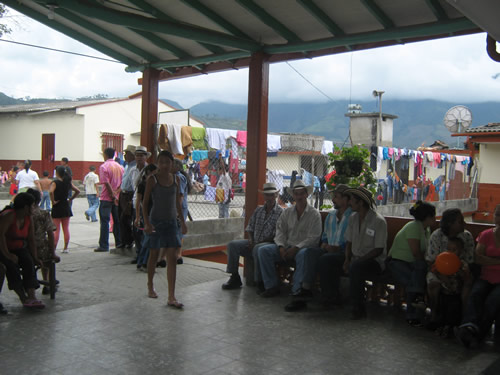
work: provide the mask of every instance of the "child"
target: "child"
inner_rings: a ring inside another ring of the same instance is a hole
[[[136,195],[135,209],[136,209],[135,221],[134,225],[141,231],[143,231],[143,215],[151,211],[151,200],[148,209],[143,209],[143,201],[147,178],[154,173],[157,168],[155,164],[150,164],[143,168],[140,175],[137,186]],[[138,249],[137,260],[137,271],[146,271],[148,262],[149,252],[148,236],[144,235],[142,240],[140,249]]]
[[[165,249],[167,256],[168,306],[182,309],[183,305],[175,299],[175,289],[177,258],[177,254],[181,247],[180,234],[188,233],[182,212],[180,192],[180,180],[172,174],[173,156],[169,151],[163,150],[158,157],[158,172],[147,179],[143,205],[146,210],[144,214],[144,231],[149,237],[150,256],[148,262],[148,296],[153,299],[158,297],[153,285],[153,280],[156,263],[160,249]],[[152,201],[152,206],[149,211],[149,202]]]
[[[35,242],[39,259],[41,260],[43,265],[45,261],[54,260],[57,264],[61,259],[56,255],[55,251],[54,232],[56,228],[48,211],[42,210],[40,204],[41,196],[39,191],[31,188],[27,192],[35,198],[35,207],[33,211],[33,219],[35,234]],[[48,282],[48,269],[43,266],[41,267],[43,280]],[[45,285],[42,290],[42,294],[46,295],[50,293],[49,288]]]
[[[441,282],[442,290],[439,300],[437,311],[438,320],[437,321],[439,327],[436,332],[442,337],[446,338],[451,337],[454,327],[460,325],[462,314],[463,296],[468,294],[468,290],[472,281],[472,277],[467,263],[462,260],[462,265],[458,272],[448,276],[440,274],[436,269],[435,265],[432,266],[431,271]],[[456,254],[459,258],[464,250],[464,244],[463,240],[457,237],[453,237],[448,240],[448,246],[447,251]]]
[[[48,171],[43,171],[43,177],[40,181],[40,185],[42,190],[41,202],[40,203],[40,208],[49,212],[51,211],[51,207],[49,190],[52,180],[48,178],[49,174]]]

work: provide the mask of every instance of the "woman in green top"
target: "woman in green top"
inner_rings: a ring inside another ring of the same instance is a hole
[[[415,219],[404,226],[396,235],[389,253],[390,260],[387,266],[398,283],[404,285],[406,290],[406,301],[407,307],[406,314],[408,323],[413,326],[421,326],[422,322],[421,318],[425,311],[425,305],[423,301],[423,296],[425,292],[425,287],[427,268],[427,264],[424,258],[430,235],[430,228],[435,221],[435,207],[429,203],[417,201],[414,206],[410,209],[410,213]]]

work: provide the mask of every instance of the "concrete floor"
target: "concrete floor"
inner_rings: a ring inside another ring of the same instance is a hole
[[[83,215],[86,200],[76,200],[71,226],[72,238],[69,255],[64,254],[56,273],[61,285],[54,301],[41,295],[47,306],[43,311],[27,311],[20,306],[14,294],[5,287],[0,298],[11,314],[0,317],[0,374],[283,374],[479,374],[498,360],[500,352],[497,347],[487,344],[478,350],[465,350],[453,340],[442,339],[425,330],[407,327],[402,312],[376,305],[369,305],[367,320],[350,321],[348,307],[326,312],[313,304],[303,313],[287,313],[282,309],[289,300],[285,293],[275,299],[264,299],[256,295],[254,288],[229,291],[222,291],[219,285],[227,279],[223,265],[186,258],[185,264],[178,267],[178,299],[186,305],[182,312],[166,306],[166,279],[164,269],[158,269],[155,279],[160,298],[155,300],[146,297],[146,275],[136,271],[129,258],[122,255],[92,252],[98,235],[98,225],[86,222]]]

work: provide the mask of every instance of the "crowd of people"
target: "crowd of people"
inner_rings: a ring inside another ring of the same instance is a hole
[[[473,236],[465,228],[464,217],[459,209],[445,209],[438,229],[431,233],[436,214],[434,205],[418,200],[409,211],[414,218],[397,233],[391,247],[387,249],[387,226],[385,218],[377,213],[372,193],[363,187],[353,188],[343,185],[336,186],[331,191],[334,208],[325,218],[323,226],[320,213],[307,203],[307,198],[313,189],[298,179],[287,191],[294,199],[296,205],[283,209],[277,204],[278,190],[274,183],[266,183],[260,191],[264,196],[265,204],[254,211],[246,228],[247,239],[231,241],[227,247],[228,252],[227,271],[231,276],[222,286],[223,290],[237,289],[243,285],[238,271],[239,257],[244,256],[253,266],[253,275],[259,295],[264,298],[274,297],[282,292],[281,283],[292,267],[291,298],[284,308],[288,312],[302,311],[317,294],[324,309],[331,309],[343,303],[340,285],[341,276],[348,277],[352,320],[366,318],[365,280],[375,280],[384,272],[389,272],[395,283],[404,287],[406,292],[406,321],[413,327],[425,326],[443,337],[456,336],[466,347],[475,346],[485,338],[495,320],[500,318],[500,204],[495,208],[495,227],[480,233],[475,247]],[[452,253],[459,258],[459,268],[451,274],[440,273],[436,265],[437,259],[441,253]]]
[[[465,228],[464,217],[459,209],[449,209],[444,212],[438,229],[431,233],[436,214],[435,206],[427,202],[417,201],[409,211],[414,218],[397,233],[391,247],[387,249],[387,222],[377,211],[372,192],[363,187],[336,186],[330,191],[334,207],[322,222],[321,213],[307,202],[314,188],[299,179],[285,190],[295,204],[284,208],[277,203],[279,188],[270,181],[262,187],[265,204],[254,211],[246,228],[247,239],[231,241],[228,245],[227,271],[231,276],[221,287],[225,290],[240,288],[239,261],[240,256],[252,259],[258,294],[264,298],[271,298],[282,293],[282,279],[291,278],[291,299],[284,307],[287,312],[304,310],[312,298],[317,295],[325,309],[331,309],[343,303],[340,279],[348,276],[352,320],[360,320],[367,316],[365,289],[365,280],[375,280],[385,272],[390,272],[394,282],[405,287],[406,319],[409,325],[416,327],[425,325],[445,337],[455,336],[467,347],[477,345],[488,333],[492,324],[500,314],[500,204],[495,209],[495,227],[482,232],[476,240]],[[124,150],[125,168],[117,161],[115,149],[108,148],[103,151],[104,161],[96,175],[96,168],[91,166],[83,181],[89,206],[84,214],[88,221],[97,222],[96,211],[99,210],[100,226],[99,244],[95,252],[108,252],[110,227],[118,248],[135,246],[137,269],[147,272],[147,295],[151,298],[159,298],[154,286],[155,267],[162,265],[167,268],[168,294],[167,305],[180,309],[184,305],[176,299],[175,290],[177,264],[182,263],[181,249],[183,236],[187,233],[186,221],[189,216],[187,198],[190,188],[190,179],[183,169],[183,164],[168,151],[159,152],[156,165],[145,162],[150,155],[145,146],[129,146]],[[48,179],[48,173],[40,180],[28,159],[15,176],[17,193],[10,204],[0,214],[0,288],[6,275],[9,289],[14,290],[25,308],[44,308],[43,302],[36,297],[35,291],[39,286],[35,266],[41,266],[44,281],[48,276],[43,264],[48,260],[57,262],[61,259],[55,253],[62,225],[64,236],[63,254],[68,252],[70,218],[73,214],[71,202],[81,192],[73,183],[68,161],[65,157],[55,171],[55,179]],[[436,260],[444,253],[453,253],[459,260],[459,268],[450,274],[441,273]],[[226,168],[221,163],[219,181],[222,189],[229,190],[224,179]],[[220,202],[221,215],[226,216],[228,197]],[[0,303],[0,313],[6,312]],[[43,294],[49,293],[44,286]]]

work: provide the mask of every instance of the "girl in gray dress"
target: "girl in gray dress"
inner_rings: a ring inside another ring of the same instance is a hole
[[[153,299],[158,297],[153,285],[154,272],[160,249],[164,250],[167,255],[168,306],[183,308],[182,304],[176,300],[175,289],[177,258],[176,254],[181,245],[180,234],[186,234],[187,230],[182,211],[179,187],[179,179],[172,173],[173,157],[169,151],[161,151],[157,159],[158,168],[157,173],[148,178],[144,195],[143,207],[147,210],[150,206],[148,202],[152,201],[150,212],[144,212],[144,232],[149,235],[150,252],[148,262],[148,296]]]

